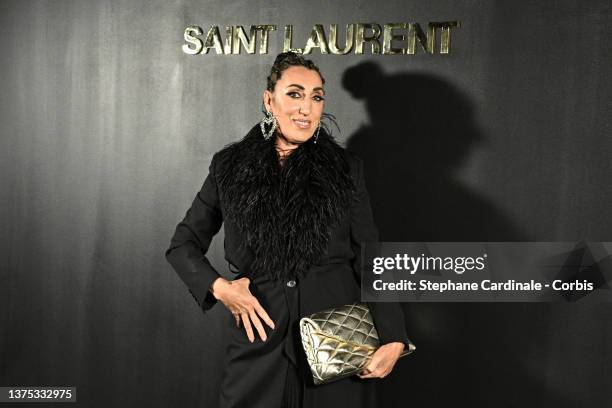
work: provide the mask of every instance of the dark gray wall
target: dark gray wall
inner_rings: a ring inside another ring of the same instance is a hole
[[[274,32],[269,55],[187,56],[181,50],[183,29],[188,25],[263,24],[294,24],[297,47],[314,23],[461,21],[462,28],[453,31],[451,55],[384,56],[380,55],[313,56],[327,79],[327,111],[335,114],[342,129],[339,139],[366,159],[369,186],[382,239],[390,241],[513,240],[568,241],[583,239],[610,241],[611,199],[611,25],[610,1],[502,2],[461,1],[315,2],[141,1],[3,1],[0,7],[0,81],[2,216],[0,385],[75,385],[81,406],[214,406],[223,354],[222,305],[204,317],[162,255],[172,233],[205,178],[212,153],[241,136],[259,119],[262,92],[269,67],[280,48],[282,33]],[[397,365],[395,374],[381,382],[388,406],[441,406],[470,403],[474,406],[601,406],[611,402],[612,310],[608,304],[405,304],[407,323],[419,351]],[[221,233],[211,247],[212,262],[224,271]]]

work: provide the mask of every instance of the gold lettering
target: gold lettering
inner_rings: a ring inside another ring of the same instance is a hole
[[[385,23],[381,30],[381,25],[374,23],[351,23],[345,25],[345,39],[343,48],[338,46],[338,24],[330,24],[329,38],[327,40],[323,24],[314,24],[304,48],[293,48],[293,25],[284,25],[283,52],[291,51],[300,54],[311,54],[314,48],[319,48],[321,54],[345,55],[354,50],[354,54],[364,54],[364,48],[368,42],[372,54],[395,55],[407,54],[414,55],[418,48],[428,54],[435,54],[439,34],[439,54],[449,54],[451,47],[451,29],[462,27],[459,21],[428,22],[426,27],[415,22],[405,23]],[[218,26],[212,24],[205,37],[202,38],[203,31],[201,27],[194,25],[186,27],[184,31],[184,43],[181,48],[184,53],[189,55],[206,54],[213,47],[217,54],[240,54],[243,47],[247,54],[256,54],[258,31],[261,36],[259,43],[259,54],[268,54],[270,46],[270,33],[277,30],[277,26],[272,24],[261,24],[259,25],[250,25],[248,34],[243,26],[237,25],[225,26],[225,37],[223,43]]]
[[[241,43],[248,55],[249,54],[255,54],[256,35],[257,31],[256,26],[250,25],[249,36],[248,38],[245,31],[242,26],[235,26],[234,28],[233,47],[232,54],[241,54]]]
[[[313,48],[317,47],[320,48],[321,54],[328,54],[327,42],[325,36],[324,30],[321,24],[314,25],[306,44],[304,49],[303,54],[310,54]]]
[[[211,25],[204,43],[203,53],[206,54],[208,53],[209,49],[214,47],[218,55],[219,54],[224,54],[219,31],[218,26]]]
[[[344,55],[351,51],[353,47],[354,41],[354,24],[346,24],[346,36],[345,47],[341,49],[338,48],[337,41],[337,32],[338,24],[331,24],[330,29],[329,44],[328,44],[330,52],[335,55]]]
[[[195,35],[202,35],[203,33],[202,29],[198,26],[190,26],[185,29],[184,33],[184,37],[185,41],[190,44],[182,44],[182,48],[183,52],[190,55],[195,55],[201,52],[203,47],[202,39],[195,37]],[[192,48],[188,45],[191,44],[195,45],[195,48]]]
[[[363,54],[364,44],[366,42],[371,42],[371,48],[372,54],[380,54],[380,43],[378,39],[381,33],[381,28],[379,24],[373,23],[358,23],[356,26],[356,41],[355,54]],[[366,37],[365,30],[368,29],[372,29],[372,34]]]
[[[275,31],[276,29],[276,25],[258,25],[256,26],[255,26],[257,30],[261,31],[261,39],[259,53],[262,54],[267,54],[268,52],[268,42],[269,32],[271,31]]]
[[[407,54],[415,54],[416,48],[416,39],[418,38],[420,44],[424,51],[433,54],[434,38],[433,26],[429,25],[428,30],[427,36],[423,31],[418,23],[408,23],[408,29]]]
[[[383,47],[383,55],[390,55],[405,54],[406,50],[404,47],[400,48],[392,48],[391,46],[393,40],[406,41],[407,37],[403,34],[399,35],[393,33],[393,29],[407,29],[409,24],[403,23],[390,23],[384,24]]]
[[[302,49],[298,48],[292,48],[293,30],[293,25],[285,25],[284,30],[284,41],[283,52],[286,52],[291,51],[300,54],[302,53]]]
[[[232,53],[232,48],[234,32],[234,27],[232,26],[226,26],[226,33],[224,49],[224,53],[228,55]]]
[[[460,27],[460,23],[456,21],[449,21],[447,22],[430,22],[429,25],[432,29],[433,33],[432,37],[434,38],[432,45],[432,50],[435,46],[435,28],[441,28],[440,41],[440,54],[448,54],[450,51],[450,47],[451,39],[450,32],[452,27],[458,28]]]

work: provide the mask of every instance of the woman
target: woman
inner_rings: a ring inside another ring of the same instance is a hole
[[[298,323],[301,316],[360,300],[360,258],[362,242],[378,240],[364,183],[362,160],[339,146],[321,124],[325,99],[324,80],[314,63],[292,52],[278,54],[271,71],[263,98],[266,114],[262,122],[254,126],[243,139],[224,148],[213,156],[206,180],[183,219],[177,227],[166,256],[203,310],[207,310],[220,301],[228,311],[228,323],[233,326],[220,393],[219,407],[363,407],[376,406],[372,379],[385,377],[392,369],[403,349],[408,346],[401,307],[396,303],[374,303],[370,305],[382,345],[359,375],[322,385],[313,384],[299,338]],[[212,267],[205,255],[213,237],[219,230],[223,222],[225,235],[225,256],[236,277],[227,281]]]

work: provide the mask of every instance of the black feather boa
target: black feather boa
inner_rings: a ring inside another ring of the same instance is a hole
[[[331,230],[346,216],[356,192],[345,150],[322,127],[316,144],[312,138],[303,143],[290,154],[282,167],[279,163],[279,157],[275,147],[275,136],[265,140],[257,123],[243,139],[227,146],[217,154],[221,164],[216,171],[220,197],[225,209],[225,216],[236,224],[254,255],[250,273],[281,280],[300,278],[324,253],[328,244]]]

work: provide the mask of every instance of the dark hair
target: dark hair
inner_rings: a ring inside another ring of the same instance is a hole
[[[325,80],[321,74],[319,68],[312,60],[306,59],[303,56],[291,51],[278,54],[271,68],[270,74],[267,78],[267,90],[273,92],[277,81],[281,78],[283,72],[288,68],[292,66],[302,66],[312,70],[315,70],[319,75],[323,84],[325,84]]]

